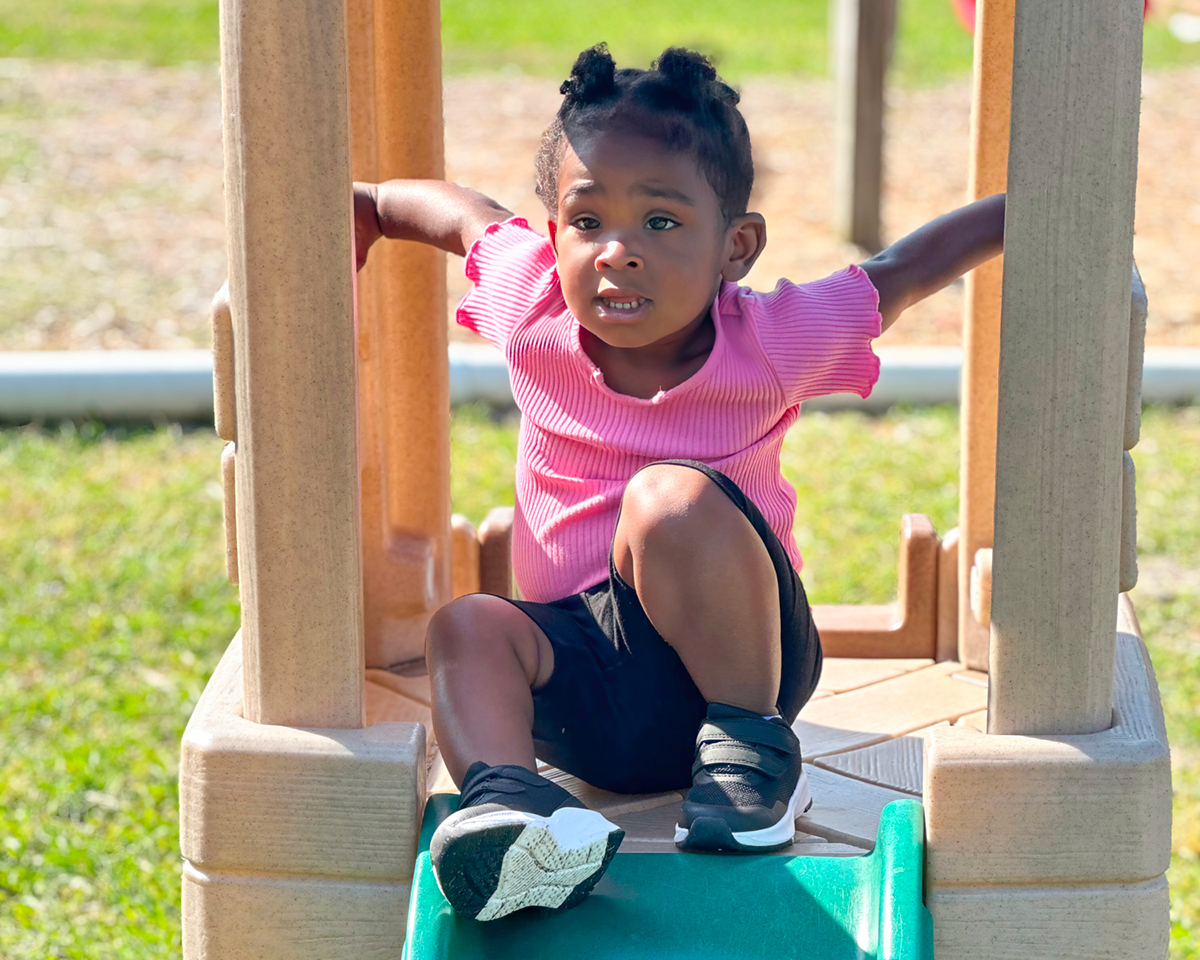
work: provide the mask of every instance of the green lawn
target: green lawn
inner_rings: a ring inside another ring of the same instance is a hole
[[[183,725],[238,620],[237,592],[225,581],[217,472],[221,444],[209,430],[109,431],[88,424],[81,428],[0,430],[0,553],[7,561],[0,587],[0,740],[6,747],[0,759],[0,957],[104,960],[161,957],[177,950],[179,937],[178,752]],[[805,416],[792,431],[785,446],[785,470],[800,492],[797,532],[808,562],[805,575],[815,601],[882,602],[894,592],[899,515],[906,511],[927,512],[944,532],[956,513],[957,415],[952,409],[935,409],[871,418],[850,414]],[[1176,782],[1175,856],[1172,864],[1173,960],[1200,956],[1200,724],[1195,707],[1200,690],[1200,502],[1193,485],[1200,472],[1200,409],[1149,410],[1137,451],[1143,582],[1135,598],[1163,690]],[[477,521],[495,504],[511,502],[515,433],[511,422],[494,422],[478,409],[464,409],[453,420],[454,506]]]
[[[445,0],[443,14],[446,67],[453,72],[514,67],[531,74],[561,77],[579,50],[601,40],[609,42],[620,63],[644,65],[667,45],[688,43],[714,55],[726,76],[735,79],[760,73],[817,74],[825,71],[828,0],[759,0],[743,8],[712,0],[612,0],[605,4],[573,0]],[[0,56],[77,59],[114,58],[164,64],[217,59],[217,1],[209,0],[0,0]],[[972,41],[958,23],[949,0],[901,0],[894,80],[902,84],[931,84],[970,69]],[[1170,36],[1162,20],[1152,20],[1146,32],[1146,66],[1153,67],[1200,62],[1200,45],[1184,45]]]

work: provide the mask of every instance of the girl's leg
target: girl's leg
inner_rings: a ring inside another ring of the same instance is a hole
[[[439,887],[459,914],[481,920],[493,920],[525,907],[570,907],[588,896],[609,865],[624,835],[618,827],[536,772],[532,731],[534,716],[532,689],[548,681],[554,669],[553,649],[544,632],[517,607],[495,596],[471,595],[450,603],[433,617],[427,635],[427,660],[432,681],[434,728],[451,776],[462,789],[458,809],[439,823],[430,840],[429,855]]]
[[[478,593],[459,598],[436,612],[427,632],[426,658],[431,679],[434,729],[436,738],[452,778],[461,786],[463,775],[473,762],[482,761],[489,765],[512,764],[535,770],[532,689],[546,683],[554,669],[553,647],[541,629],[523,612],[502,598]]]
[[[638,472],[628,485],[614,542],[613,560],[619,574],[635,591],[649,622],[675,651],[708,706],[696,737],[692,779],[675,832],[676,844],[685,849],[756,851],[783,849],[793,841],[796,818],[811,805],[799,741],[786,720],[778,715],[783,654],[781,605],[786,602],[784,585],[772,554],[779,547],[768,531],[760,535],[756,510],[743,514],[742,504],[703,471],[681,464],[659,463]]]
[[[780,683],[781,639],[779,585],[767,548],[745,515],[714,482],[698,470],[674,464],[652,464],[634,475],[626,489],[613,545],[613,559],[621,578],[634,588],[645,612],[655,629],[675,650],[705,699],[766,715],[776,714]]]

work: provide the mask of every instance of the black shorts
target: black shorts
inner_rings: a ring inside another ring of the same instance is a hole
[[[555,662],[552,677],[533,693],[535,715],[533,733],[537,757],[598,787],[622,793],[643,793],[690,788],[695,738],[708,706],[676,653],[651,625],[634,590],[618,574],[610,553],[608,579],[575,596],[548,603],[511,600],[543,630],[553,647]],[[731,479],[696,460],[661,461],[698,469],[719,486],[748,519],[766,546],[778,580],[781,621],[781,681],[777,709],[791,723],[811,696],[821,673],[822,652],[804,589],[780,541],[754,505]]]

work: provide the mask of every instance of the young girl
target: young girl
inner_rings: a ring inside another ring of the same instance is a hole
[[[779,448],[804,399],[839,391],[868,395],[879,373],[870,343],[902,310],[1001,250],[1004,197],[991,197],[935,220],[868,261],[804,286],[782,281],[767,295],[738,286],[765,247],[765,219],[746,210],[754,177],[749,136],[734,93],[700,54],[669,48],[651,70],[618,70],[603,45],[582,53],[561,90],[565,99],[537,155],[537,192],[549,212],[548,238],[479,193],[441,181],[396,181],[355,187],[356,241],[360,266],[377,237],[419,240],[466,257],[466,274],[476,285],[458,309],[458,322],[504,349],[521,415],[513,562],[522,601],[473,594],[446,605],[431,622],[426,643],[437,743],[461,792],[460,809],[439,827],[430,846],[435,873],[448,900],[462,914],[488,920],[530,905],[566,907],[582,901],[598,881],[623,837],[621,830],[536,773],[535,755],[601,788],[621,792],[688,790],[675,840],[684,850],[767,851],[790,844],[796,819],[811,803],[792,722],[815,688],[821,669],[821,646],[797,572],[802,564],[792,532],[796,494],[780,473]]]

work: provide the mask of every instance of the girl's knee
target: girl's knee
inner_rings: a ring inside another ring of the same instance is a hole
[[[431,662],[448,654],[466,651],[484,644],[495,645],[496,621],[495,602],[509,607],[505,600],[485,594],[471,594],[453,600],[436,611],[430,621],[426,632],[426,658]]]
[[[703,473],[692,468],[675,464],[655,463],[641,469],[627,483],[622,499],[622,516],[627,510],[639,516],[668,518],[693,514],[698,506],[707,505],[713,494],[727,500],[722,491]]]
[[[438,610],[431,619],[426,632],[426,661],[431,674],[436,673],[443,665],[466,659],[499,667],[506,663],[514,663],[535,682],[545,670],[545,662],[552,659],[543,648],[548,642],[539,636],[540,630],[521,610],[502,598],[487,594],[470,594],[453,600]]]
[[[652,464],[637,472],[628,482],[622,498],[621,521],[623,526],[645,532],[660,529],[680,531],[692,526],[702,528],[724,512],[737,510],[721,488],[699,470],[675,464]]]

